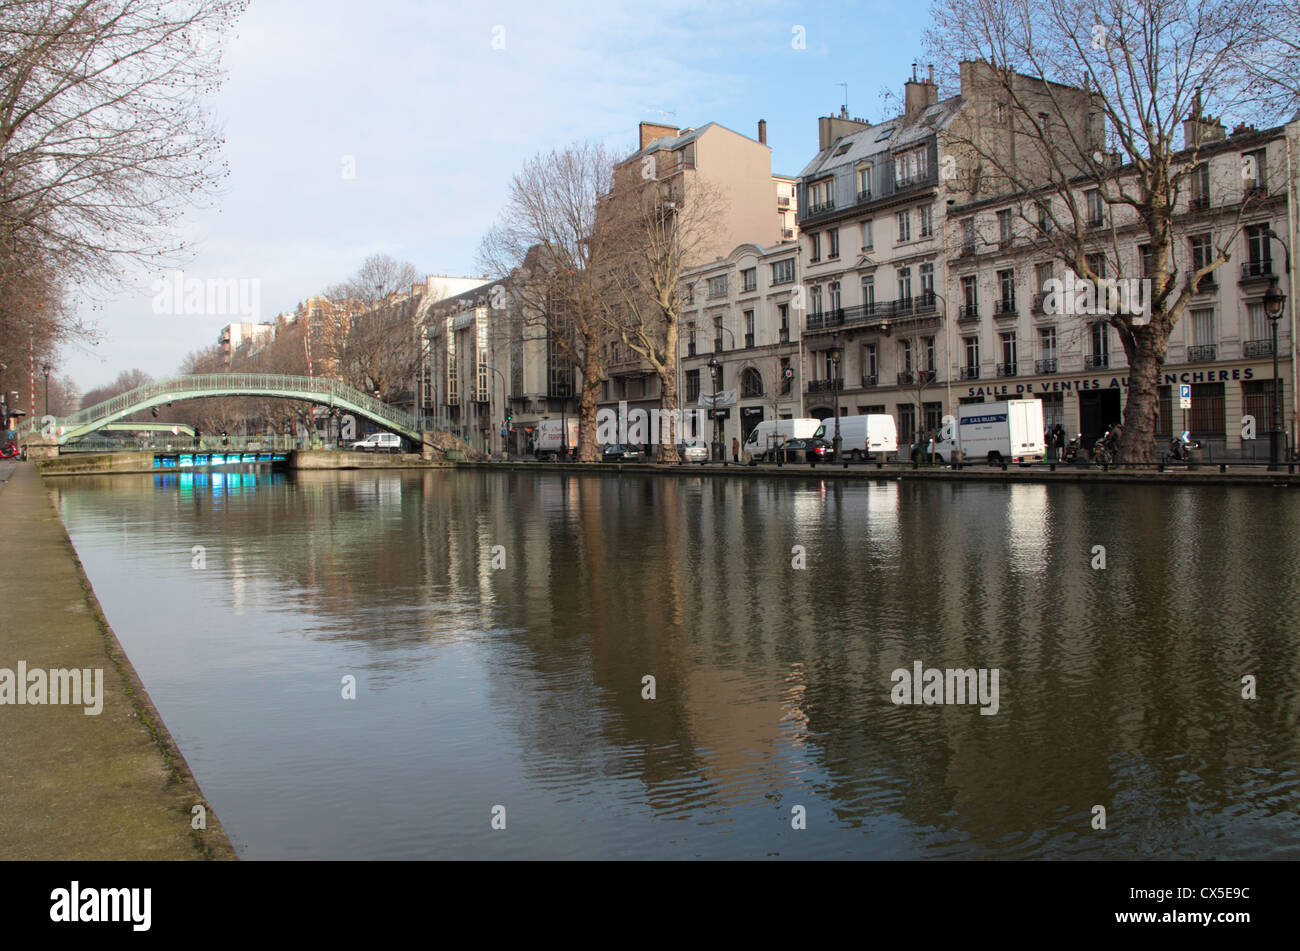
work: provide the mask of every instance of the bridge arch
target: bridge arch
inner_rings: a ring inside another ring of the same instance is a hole
[[[289,399],[327,406],[367,419],[418,444],[422,442],[421,419],[337,380],[288,375],[232,373],[180,375],[152,382],[55,421],[56,442],[61,446],[135,413],[176,401],[218,397],[245,396]]]

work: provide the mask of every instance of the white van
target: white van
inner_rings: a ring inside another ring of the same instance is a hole
[[[563,419],[542,419],[535,425],[534,440],[534,450],[536,458],[540,461],[557,461],[564,455],[572,456],[576,454],[579,435],[579,420],[576,416]],[[566,429],[567,431],[567,454],[566,450]]]
[[[773,453],[776,447],[789,439],[800,438],[812,438],[821,422],[811,418],[797,418],[795,419],[767,420],[759,422],[750,433],[742,448],[747,460],[752,464],[761,460],[774,459]]]
[[[400,435],[389,433],[374,433],[363,440],[352,443],[351,447],[352,451],[401,453],[402,449],[402,441]]]
[[[898,450],[897,432],[894,418],[886,414],[865,414],[853,416],[839,416],[839,431],[842,457],[857,462],[874,453],[892,453]],[[833,443],[836,433],[836,418],[828,417],[815,433],[815,437]]]

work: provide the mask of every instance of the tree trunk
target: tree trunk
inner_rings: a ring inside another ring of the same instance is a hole
[[[597,403],[601,384],[597,335],[587,335],[585,342],[582,371],[583,377],[579,407],[579,432],[578,459],[582,462],[600,462],[599,447],[597,440]]]
[[[664,428],[661,424],[660,431],[651,435],[652,441],[657,438],[662,440],[659,453],[659,462],[674,464],[679,461],[678,443],[681,438],[679,421],[674,414],[678,407],[677,370],[678,365],[677,356],[678,345],[676,320],[670,320],[667,329],[664,353],[666,357],[659,371],[661,387],[661,410],[668,420],[667,433],[662,432]]]
[[[1167,347],[1168,334],[1159,334],[1153,331],[1158,319],[1154,319],[1150,325],[1134,328],[1132,340],[1123,340],[1129,364],[1129,383],[1123,423],[1124,429],[1119,455],[1121,463],[1156,463],[1155,427],[1159,395],[1158,390]]]

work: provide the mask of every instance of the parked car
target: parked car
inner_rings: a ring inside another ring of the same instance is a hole
[[[400,453],[402,449],[402,441],[400,435],[389,433],[375,433],[360,441],[351,443],[351,451]]]
[[[758,422],[743,445],[746,460],[753,464],[759,461],[769,461],[774,458],[774,448],[788,439],[813,437],[821,425],[821,421],[813,418],[800,418],[796,419],[768,420]]]
[[[833,444],[828,440],[809,437],[790,439],[784,443],[785,462],[805,462],[809,463],[818,462],[829,462],[834,460]]]
[[[710,454],[708,445],[700,440],[690,440],[679,445],[679,455],[683,462],[692,463],[708,463]]]
[[[642,461],[643,455],[640,450],[630,446],[619,444],[612,444],[604,448],[602,456],[603,461],[610,462],[631,462]]]

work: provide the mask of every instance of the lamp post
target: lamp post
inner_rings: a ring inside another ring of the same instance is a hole
[[[722,449],[719,433],[719,419],[717,413],[717,404],[719,380],[721,365],[715,352],[710,358],[707,364],[710,370],[713,383],[713,397],[710,411],[713,418],[714,437],[711,454],[712,461],[716,462],[720,461]]]
[[[44,415],[49,415],[49,398],[48,384],[51,368],[50,364],[47,362],[42,364],[42,371],[44,379]]]
[[[841,387],[841,381],[839,368],[842,352],[840,344],[837,340],[835,344],[831,349],[830,353],[833,369],[833,377],[830,382],[833,393],[833,400],[835,420],[834,436],[832,441],[833,445],[833,459],[839,462],[842,442],[840,431],[839,391]]]
[[[1270,322],[1272,343],[1273,378],[1272,399],[1272,419],[1270,423],[1270,438],[1269,471],[1276,471],[1279,467],[1280,456],[1279,447],[1281,432],[1281,403],[1280,382],[1278,370],[1278,324],[1283,312],[1286,298],[1284,293],[1279,290],[1275,276],[1264,296],[1263,302],[1265,313]]]

